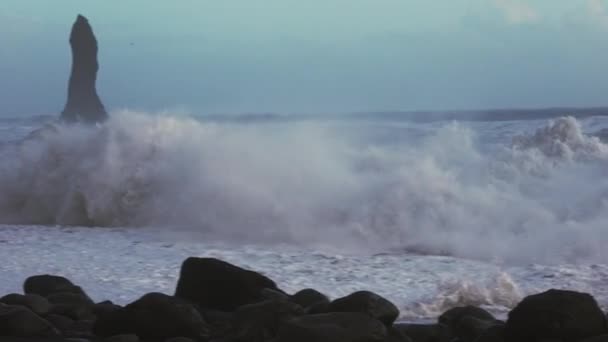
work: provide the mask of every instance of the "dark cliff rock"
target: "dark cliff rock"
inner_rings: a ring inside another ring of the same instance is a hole
[[[96,85],[97,72],[99,67],[97,57],[98,50],[97,41],[92,29],[88,21],[84,16],[78,15],[77,19],[72,28],[70,38],[70,42],[72,53],[72,66],[68,89],[68,99],[64,110],[61,115],[62,119],[69,122],[80,122],[93,123],[102,121],[107,119],[107,113],[96,92]]]

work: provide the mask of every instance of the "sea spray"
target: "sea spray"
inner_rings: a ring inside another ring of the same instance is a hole
[[[5,144],[0,151],[0,218],[4,223],[160,227],[169,230],[191,231],[215,238],[245,242],[277,242],[367,251],[405,249],[419,253],[514,261],[544,261],[608,260],[603,246],[608,239],[604,226],[608,221],[608,183],[605,179],[608,147],[598,139],[584,134],[575,118],[559,118],[536,131],[513,136],[513,142],[487,151],[474,128],[458,123],[441,124],[415,140],[398,135],[408,130],[387,130],[392,135],[379,140],[365,140],[370,125],[346,125],[326,121],[241,123],[200,121],[191,118],[124,111],[111,114],[111,120],[99,126],[54,125],[17,144]]]

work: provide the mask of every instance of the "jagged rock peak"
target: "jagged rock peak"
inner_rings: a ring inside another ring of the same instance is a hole
[[[96,38],[90,25],[87,18],[79,14],[72,28],[70,38],[70,42],[72,53],[72,67],[69,81],[67,102],[64,110],[61,116],[63,120],[71,122],[77,122],[94,123],[104,121],[108,115],[96,91],[96,85],[97,73],[99,68],[97,56],[98,52],[98,47]]]

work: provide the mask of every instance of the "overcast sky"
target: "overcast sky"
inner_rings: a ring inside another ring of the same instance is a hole
[[[0,13],[0,112],[6,115],[48,114],[61,111],[64,104],[71,59],[67,36],[78,12],[88,17],[98,38],[100,50],[99,93],[107,108],[133,108],[154,110],[187,109],[200,113],[278,112],[342,112],[376,110],[463,109],[507,107],[584,106],[608,105],[608,0],[181,0],[177,1],[119,0],[1,0]]]

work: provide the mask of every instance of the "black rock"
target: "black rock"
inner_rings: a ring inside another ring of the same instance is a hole
[[[166,342],[195,342],[195,341],[189,338],[181,337],[174,337],[176,338],[171,338],[164,341]]]
[[[50,314],[45,317],[46,320],[50,323],[57,329],[62,332],[68,331],[68,330],[74,326],[75,322],[73,319],[66,316],[54,314]]]
[[[53,293],[46,297],[50,303],[55,304],[61,304],[79,306],[93,306],[93,301],[87,296],[81,293],[60,292],[58,293]]]
[[[448,342],[452,341],[454,337],[448,327],[442,324],[394,324],[393,328],[407,336],[414,342]]]
[[[27,294],[25,295],[13,293],[0,298],[0,302],[9,305],[15,305],[24,306],[28,308],[33,312],[38,315],[44,315],[48,313],[51,309],[51,305],[49,301],[45,298],[39,295],[33,294]]]
[[[234,311],[240,306],[257,302],[264,300],[264,296],[260,293],[264,289],[270,289],[281,292],[272,280],[258,273],[244,269],[214,258],[196,258],[192,257],[185,260],[182,265],[175,295],[192,302],[204,309],[210,309],[224,311]]]
[[[24,306],[15,306],[0,304],[0,336],[27,337],[47,337],[58,336],[59,332],[48,322],[34,313]]]
[[[139,341],[139,337],[137,335],[133,334],[126,334],[124,335],[117,335],[105,338],[102,342],[137,342]]]
[[[605,335],[597,336],[586,339],[579,341],[580,342],[608,342],[608,334]]]
[[[481,320],[491,321],[495,320],[494,316],[485,310],[484,309],[472,306],[464,306],[462,307],[457,307],[450,309],[445,312],[438,318],[438,322],[446,325],[450,327],[458,323],[460,319],[466,316],[474,317]]]
[[[194,306],[178,298],[158,293],[149,293],[123,308],[107,314],[101,315],[97,320],[93,329],[94,333],[100,336],[106,337],[123,334],[137,334],[142,340],[159,341],[174,337],[189,337],[197,339],[205,336],[209,333],[208,326]]]
[[[475,341],[476,342],[503,342],[505,341],[504,332],[505,330],[504,325],[498,325],[491,327],[484,331]]]
[[[305,289],[296,293],[290,297],[291,301],[305,308],[308,308],[314,305],[319,305],[323,303],[327,304],[331,303],[330,302],[329,298],[323,294],[313,289]]]
[[[505,329],[506,341],[515,342],[532,342],[544,339],[557,339],[566,342],[573,342],[587,338],[608,333],[605,316],[595,300],[591,295],[579,292],[560,290],[550,290],[539,294],[528,296],[513,309],[509,314]]]
[[[263,342],[271,339],[275,337],[279,326],[287,320],[304,314],[304,309],[300,306],[294,303],[287,301],[281,301],[272,300],[263,302],[246,305],[239,308],[234,314],[234,336],[238,341],[259,342]]]
[[[490,313],[483,309],[472,306],[465,306],[453,308],[445,312],[439,317],[438,322],[450,328],[455,336],[462,342],[472,342],[484,333],[484,331],[496,325],[501,325],[504,323],[496,320]]]
[[[85,338],[91,338],[95,336],[92,331],[95,321],[93,320],[78,320],[80,321],[75,321],[73,325],[68,329],[63,334],[68,337]]]
[[[121,309],[122,307],[113,303],[110,301],[105,301],[98,303],[94,304],[91,308],[93,314],[97,316],[114,312]]]
[[[275,342],[379,342],[383,342],[388,337],[386,326],[381,322],[365,314],[352,312],[338,312],[332,313],[313,315],[307,315],[294,318],[283,323],[279,329]]]
[[[47,297],[52,294],[59,293],[74,293],[83,295],[88,297],[84,291],[79,287],[75,285],[68,279],[60,276],[50,275],[38,275],[27,278],[23,285],[24,293],[29,294],[36,294],[45,297]]]
[[[504,323],[499,321],[483,320],[475,317],[469,316],[463,317],[456,323],[451,327],[453,334],[457,337],[463,342],[474,342],[488,330],[491,328],[498,326],[504,326]]]
[[[97,74],[99,67],[97,57],[98,50],[97,41],[92,29],[88,21],[85,17],[79,15],[73,25],[70,37],[70,42],[72,53],[72,66],[68,89],[68,96],[66,105],[61,115],[62,120],[73,122],[87,122],[89,123],[100,122],[107,119],[107,114],[103,105],[97,94],[96,85]]]
[[[395,305],[386,299],[374,293],[367,291],[359,291],[333,301],[329,304],[328,312],[358,312],[367,314],[373,318],[377,319],[389,327],[396,320],[399,315],[399,310]]]
[[[387,338],[383,341],[386,342],[413,342],[411,338],[409,337],[403,332],[393,327],[389,327],[387,331]]]

